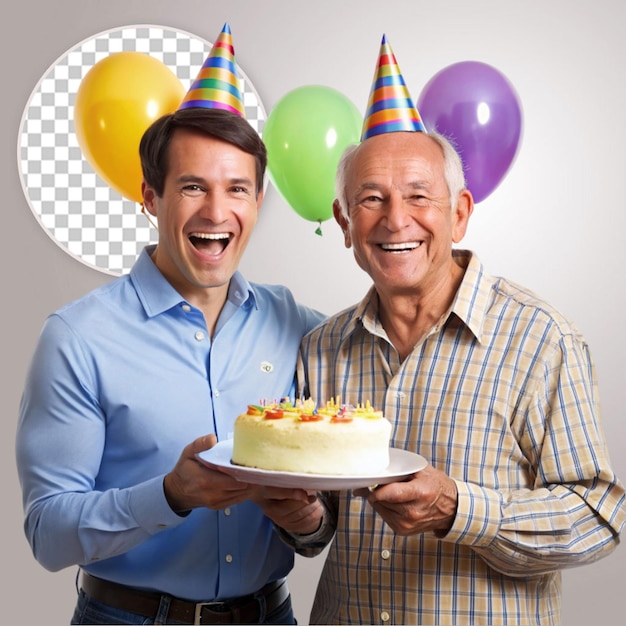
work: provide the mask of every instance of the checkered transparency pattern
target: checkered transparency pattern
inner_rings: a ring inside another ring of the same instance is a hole
[[[140,52],[149,54],[169,67],[187,90],[207,57],[212,44],[186,32],[158,26],[138,25],[103,32],[76,45],[56,61],[40,80],[24,110],[18,140],[18,165],[26,198],[33,213],[49,236],[70,255],[89,266],[109,274],[117,275],[127,272],[144,246],[156,241],[157,233],[143,214],[139,205],[123,197],[104,182],[85,159],[74,132],[74,102],[81,80],[96,63],[115,52]],[[238,66],[247,120],[262,135],[266,114],[258,95],[244,72]]]

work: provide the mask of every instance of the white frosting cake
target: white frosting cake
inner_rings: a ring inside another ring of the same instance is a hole
[[[342,405],[331,400],[322,408],[316,408],[311,400],[299,401],[294,404],[285,399],[278,403],[259,405],[249,405],[247,412],[238,416],[234,426],[232,463],[260,469],[302,473],[355,476],[371,474],[386,469],[389,464],[389,444],[391,433],[391,424],[381,413],[370,406],[369,402],[362,406]]]

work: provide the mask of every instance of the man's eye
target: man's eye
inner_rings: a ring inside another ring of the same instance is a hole
[[[230,188],[230,193],[236,194],[237,195],[242,194],[246,195],[250,194],[250,190],[248,187],[240,185],[235,185]]]
[[[183,186],[180,192],[184,195],[190,197],[196,197],[201,195],[205,192],[202,188],[197,185],[193,184]]]
[[[375,196],[368,196],[359,200],[358,204],[359,204],[367,208],[378,208],[382,202],[382,198]]]

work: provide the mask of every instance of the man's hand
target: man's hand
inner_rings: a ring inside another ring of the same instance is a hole
[[[310,494],[305,490],[274,487],[256,487],[251,498],[275,524],[290,533],[303,534],[309,534],[315,532],[320,526],[324,512],[324,507],[315,494]]]
[[[398,535],[408,535],[436,530],[438,534],[445,534],[450,528],[456,515],[457,495],[456,483],[443,472],[430,465],[414,474],[410,480],[381,486],[372,490],[365,488],[355,490],[354,495],[365,498],[392,529]]]
[[[197,453],[210,449],[218,442],[214,434],[198,438],[185,447],[174,469],[165,476],[164,483],[165,496],[172,510],[178,513],[183,513],[195,508],[206,507],[218,510],[239,503],[250,498],[252,491],[251,485],[238,481],[222,472],[210,469],[196,458]]]

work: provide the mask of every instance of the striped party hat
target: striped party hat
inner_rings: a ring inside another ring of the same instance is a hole
[[[379,56],[365,116],[362,132],[361,141],[373,136],[385,133],[404,131],[426,132],[426,129],[416,108],[411,98],[391,47],[383,34]]]
[[[196,78],[178,108],[183,109],[195,107],[225,109],[246,118],[242,95],[239,84],[230,27],[226,23]]]

